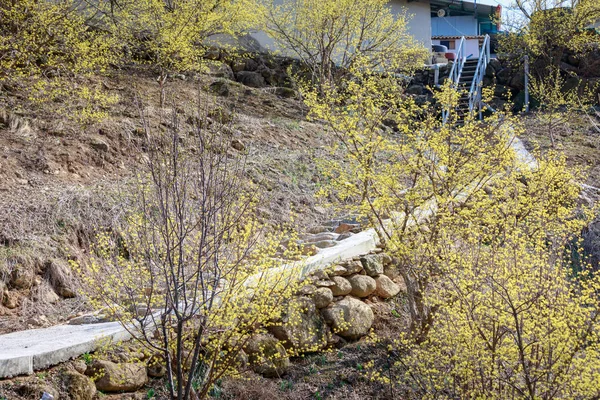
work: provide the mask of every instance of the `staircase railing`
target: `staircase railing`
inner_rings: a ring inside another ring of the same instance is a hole
[[[465,37],[461,37],[457,51],[455,53],[455,60],[453,64],[449,75],[449,79],[452,87],[456,89],[458,85],[467,56],[466,54]],[[442,115],[443,123],[445,123],[450,115],[449,107],[442,111]]]
[[[469,113],[475,112],[476,107],[479,114],[479,119],[482,119],[482,112],[483,104],[482,95],[483,79],[491,57],[490,50],[490,39],[489,35],[485,35],[483,43],[481,47],[478,62],[468,96],[469,102]]]

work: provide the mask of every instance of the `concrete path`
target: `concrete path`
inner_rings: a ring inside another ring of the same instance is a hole
[[[119,322],[108,322],[88,325],[60,325],[47,328],[29,330],[0,335],[0,378],[9,377],[25,374],[31,374],[36,370],[47,368],[96,349],[101,342],[106,344],[106,341],[116,342],[131,339],[129,334]]]
[[[116,342],[130,339],[130,334],[117,322],[109,322],[86,325],[61,325],[48,328],[22,331],[4,335],[0,335],[0,378],[32,373],[36,370],[47,368],[96,349],[101,341],[109,341]],[[300,277],[318,268],[323,268],[332,263],[368,253],[377,247],[377,234],[372,228],[352,236],[340,242],[334,247],[323,249],[317,254],[308,258],[297,264],[286,265],[269,271],[273,273],[291,268],[296,268]],[[512,144],[517,156],[518,160],[533,168],[537,165],[534,158],[525,148],[520,140],[516,137]]]

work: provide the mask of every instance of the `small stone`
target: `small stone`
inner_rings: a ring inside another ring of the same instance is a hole
[[[60,299],[59,295],[48,285],[43,285],[38,287],[36,291],[34,296],[37,301],[41,303],[53,304],[59,301]]]
[[[9,309],[15,309],[19,304],[19,298],[20,298],[19,294],[15,292],[8,291],[4,293],[2,304],[3,304]]]
[[[105,140],[98,137],[92,137],[90,144],[91,147],[97,150],[104,152],[108,152],[110,148],[108,144]]]
[[[393,260],[391,256],[386,253],[383,253],[382,256],[382,262],[384,265],[384,266],[392,263]]]
[[[357,297],[366,297],[373,293],[376,289],[376,282],[372,277],[364,275],[354,275],[347,278],[352,287],[350,294]]]
[[[347,273],[347,269],[344,267],[340,265],[335,265],[327,269],[327,273],[329,277],[337,276],[341,276],[346,274]]]
[[[341,296],[346,295],[350,293],[352,289],[352,287],[350,283],[347,279],[340,276],[335,276],[331,278],[335,285],[330,287],[331,290],[334,296]]]
[[[36,327],[41,327],[49,325],[50,323],[48,319],[45,315],[37,315],[32,317],[27,320],[27,324]]]
[[[349,238],[354,235],[352,232],[347,232],[340,234],[336,240],[339,241],[341,241]]]
[[[71,365],[72,365],[75,370],[76,371],[84,375],[87,368],[87,364],[82,360],[74,360]]]
[[[303,240],[307,243],[314,243],[322,241],[329,241],[337,239],[339,235],[335,233],[329,232],[323,232],[318,234],[312,235],[307,235],[303,237]]]
[[[397,295],[400,291],[400,287],[395,283],[391,279],[385,275],[381,275],[375,278],[376,286],[375,294],[380,297],[384,299],[392,298]]]
[[[65,383],[69,394],[71,399],[76,400],[90,400],[94,399],[97,390],[95,385],[93,381],[88,377],[77,372],[73,371],[66,371],[64,375],[65,379]]]
[[[247,71],[240,71],[236,76],[237,81],[247,86],[256,88],[260,88],[266,85],[264,77],[260,74],[255,72]]]
[[[354,274],[359,273],[363,270],[363,266],[361,262],[353,260],[353,261],[348,262],[345,266],[345,267],[347,271],[345,275],[350,275]]]
[[[393,280],[399,276],[399,271],[396,265],[394,264],[389,264],[384,266],[384,270],[383,275],[384,275]]]
[[[362,257],[361,260],[362,265],[367,275],[374,277],[384,273],[383,267],[382,258],[380,255],[375,255],[371,254]]]
[[[318,234],[328,232],[330,232],[332,228],[331,227],[323,226],[313,226],[315,227],[311,227],[308,231],[308,233],[314,234]]]
[[[325,248],[329,248],[334,246],[338,243],[334,240],[325,240],[314,243],[314,244],[317,248],[321,248],[321,249]]]
[[[325,308],[330,304],[333,299],[333,294],[331,289],[324,287],[319,287],[313,295],[313,299],[317,308]]]
[[[336,284],[332,281],[327,279],[328,280],[319,280],[313,283],[318,287],[331,287],[335,285]]]
[[[244,144],[238,139],[233,139],[230,146],[236,150],[243,152],[246,148]]]
[[[303,245],[302,248],[302,255],[307,256],[312,256],[318,253],[319,249],[319,248],[312,244],[307,244],[309,245]]]
[[[310,285],[305,285],[301,287],[298,291],[298,294],[303,295],[312,295],[316,290],[317,289],[316,286],[309,284]]]
[[[209,91],[219,96],[226,97],[228,97],[230,93],[228,82],[219,80],[214,82],[209,85]]]
[[[359,228],[361,226],[358,224],[351,224],[342,222],[335,230],[334,232],[340,234],[353,231]]]
[[[323,270],[321,269],[317,269],[313,271],[312,270],[311,274],[313,277],[319,280],[325,280],[329,279],[329,277],[327,273]]]

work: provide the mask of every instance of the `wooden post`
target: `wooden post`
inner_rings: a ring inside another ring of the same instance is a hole
[[[524,55],[524,83],[525,89],[524,87],[525,93],[525,110],[527,113],[530,111],[529,90],[528,84],[529,78],[529,59],[528,55]]]

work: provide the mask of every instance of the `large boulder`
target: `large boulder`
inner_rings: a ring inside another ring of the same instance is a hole
[[[334,296],[339,296],[346,295],[350,293],[352,289],[352,287],[350,283],[346,278],[339,276],[334,276],[330,279],[336,284],[330,288]]]
[[[236,74],[237,81],[247,86],[257,88],[261,88],[266,85],[265,80],[262,75],[256,72],[246,71],[242,71]]]
[[[375,278],[376,283],[376,287],[375,294],[380,297],[386,299],[396,296],[401,290],[400,286],[393,282],[387,275],[381,275]]]
[[[349,276],[348,280],[352,288],[350,294],[354,296],[362,298],[368,296],[374,292],[376,288],[376,282],[372,277],[364,275],[354,275],[350,277]]]
[[[94,383],[90,378],[75,371],[66,371],[64,374],[65,385],[72,400],[90,400],[94,399],[96,392],[96,387]]]
[[[266,377],[276,377],[285,374],[290,365],[289,357],[283,345],[275,337],[264,334],[260,334],[254,336],[249,340],[244,349],[248,356],[248,360],[254,371]]]
[[[145,363],[114,363],[109,361],[97,360],[86,370],[86,374],[95,380],[95,384],[97,389],[104,392],[130,392],[137,391],[146,384],[148,380]]]
[[[380,254],[372,254],[361,257],[361,262],[364,269],[367,275],[374,277],[383,274],[384,270],[383,263],[383,256]]]
[[[317,351],[326,347],[331,333],[329,328],[318,311],[315,304],[311,299],[304,297],[297,297],[290,305],[286,313],[282,319],[282,323],[275,326],[269,327],[269,331],[287,348],[291,348],[300,353]],[[316,294],[321,290],[331,292],[326,288],[320,288],[314,293]]]
[[[374,320],[374,316],[373,312],[369,306],[358,299],[348,296],[338,302],[334,303],[327,308],[321,310],[323,317],[332,327],[335,333],[344,338],[349,339],[357,339],[367,334],[371,327]]]

